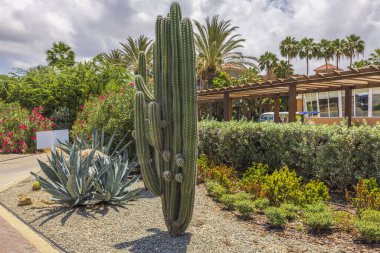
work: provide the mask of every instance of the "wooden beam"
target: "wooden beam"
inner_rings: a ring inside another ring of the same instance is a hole
[[[345,117],[347,121],[348,126],[351,126],[352,116],[352,88],[346,88],[345,91]]]
[[[280,121],[280,113],[279,115],[280,109],[279,96],[277,93],[274,97],[274,121],[275,123],[279,123]]]
[[[223,103],[224,107],[224,121],[230,121],[232,118],[232,98],[231,100],[229,92],[225,92],[224,95]]]
[[[288,102],[289,106],[289,110],[288,114],[289,122],[295,122],[296,120],[296,110],[297,106],[296,95],[296,86],[294,85],[289,85],[289,90],[288,95],[289,97]]]

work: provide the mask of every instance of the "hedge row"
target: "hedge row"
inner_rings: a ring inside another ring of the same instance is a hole
[[[199,152],[205,154],[219,163],[231,164],[241,171],[250,166],[252,162],[268,164],[271,169],[278,168],[286,165],[293,169],[305,179],[318,178],[327,183],[330,187],[342,189],[355,185],[360,177],[366,178],[373,177],[380,181],[380,126],[370,126],[348,127],[337,125],[302,125],[298,123],[286,124],[258,123],[242,121],[219,122],[215,121],[201,121],[199,127]]]

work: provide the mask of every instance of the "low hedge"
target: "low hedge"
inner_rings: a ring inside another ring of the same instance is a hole
[[[366,178],[373,177],[380,181],[380,125],[370,126],[366,125],[351,127],[336,125],[302,125],[298,123],[285,124],[259,123],[244,121],[219,122],[215,121],[202,121],[199,125],[199,146],[200,152],[215,160],[216,163],[224,163],[231,164],[242,172],[254,162],[268,164],[270,169],[288,166],[293,169],[305,179],[318,178],[326,182],[330,187],[342,189],[355,185],[360,177]]]

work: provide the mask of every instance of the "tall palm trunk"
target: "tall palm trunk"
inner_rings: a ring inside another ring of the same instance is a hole
[[[307,54],[306,58],[307,64],[307,76],[309,73],[309,57]]]

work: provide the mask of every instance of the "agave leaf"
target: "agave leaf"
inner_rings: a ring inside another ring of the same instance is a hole
[[[121,153],[123,152],[119,150],[120,145],[121,146],[128,135],[127,133],[126,135],[124,135],[120,142],[117,145],[111,154],[111,158],[112,157],[117,154]],[[130,142],[126,145],[130,145],[131,142],[132,144],[132,141]]]
[[[104,128],[102,128],[101,136],[100,143],[100,147],[102,150],[104,146]],[[103,150],[101,151],[106,154],[107,155],[109,154],[107,153]]]
[[[141,193],[141,191],[144,189],[136,189],[131,191],[130,191],[124,195],[116,197],[113,197],[111,201],[116,203],[119,202],[125,202],[136,199],[140,198],[142,196]]]
[[[53,183],[52,183],[48,181],[42,177],[41,177],[33,172],[30,172],[33,177],[39,182],[40,182],[41,185],[44,189],[48,189],[49,188],[58,190],[59,188],[58,186]]]
[[[109,141],[108,142],[105,153],[108,154],[110,153],[110,149],[114,138],[115,137],[115,133],[113,133]]]
[[[127,192],[131,186],[139,180],[141,176],[139,174],[138,176],[134,176],[131,180],[122,187],[120,192],[123,194]]]
[[[66,188],[70,195],[74,198],[78,198],[80,195],[78,183],[76,179],[77,177],[77,173],[75,169],[74,169],[71,174],[66,185]]]
[[[87,192],[93,183],[93,179],[94,179],[96,173],[94,172],[90,174],[90,175],[85,182],[82,187],[82,192]]]
[[[41,162],[43,161],[37,159],[37,160],[39,164],[41,169],[48,178],[52,181],[58,181],[59,179],[59,178],[55,171],[44,162]]]

